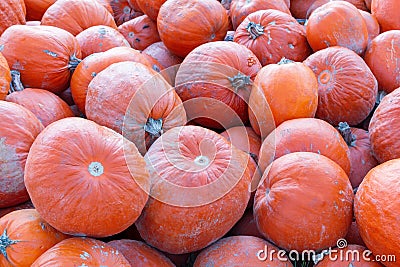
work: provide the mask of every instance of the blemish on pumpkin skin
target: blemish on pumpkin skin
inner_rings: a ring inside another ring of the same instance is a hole
[[[7,177],[7,179],[1,179],[0,184],[1,192],[6,193],[12,193],[20,191],[24,188],[23,175],[23,170],[20,163],[20,160],[15,149],[6,144],[6,138],[0,138],[0,166],[1,164],[0,173],[0,177]]]
[[[46,49],[47,50],[43,50],[44,54],[45,52],[46,54],[51,56],[55,58],[58,56],[57,53],[50,51]]]

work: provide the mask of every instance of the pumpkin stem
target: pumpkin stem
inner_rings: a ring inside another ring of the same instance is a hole
[[[297,22],[302,25],[306,25],[307,21],[307,19],[296,19]]]
[[[10,246],[19,242],[20,241],[12,240],[11,240],[7,234],[7,229],[4,229],[4,231],[0,237],[0,251],[1,253],[5,258],[8,262],[8,257],[6,249]]]
[[[202,166],[206,166],[210,163],[210,159],[206,156],[200,155],[202,156],[197,156],[194,161],[197,165]]]
[[[351,133],[351,129],[347,122],[340,122],[338,126],[338,129],[341,135],[349,147],[350,146],[355,146],[355,143],[356,139],[355,135]]]
[[[294,61],[286,58],[284,57],[276,64],[280,65],[289,64],[290,63],[294,63]]]
[[[260,25],[262,24],[257,24],[253,22],[249,22],[249,23],[246,28],[250,35],[250,38],[254,40],[260,36],[264,34],[264,26]]]
[[[162,133],[163,135],[162,122],[162,118],[156,120],[152,118],[148,118],[148,119],[144,127],[144,130],[150,134],[152,138],[157,138],[161,136]]]
[[[256,154],[249,152],[249,155],[252,157],[250,158],[254,158],[253,159],[257,164],[258,162],[258,156]]]
[[[24,87],[21,81],[21,77],[20,72],[15,70],[11,70],[10,72],[11,74],[12,80],[11,80],[9,93],[12,93],[18,91],[23,91],[24,89]]]
[[[73,72],[82,60],[78,58],[77,58],[75,54],[73,54],[70,58],[70,60],[68,64],[68,69],[72,72]]]
[[[228,79],[231,83],[231,84],[235,91],[236,92],[240,89],[244,89],[246,86],[251,84],[251,81],[250,76],[247,76],[239,72],[238,74],[233,77],[228,77]]]

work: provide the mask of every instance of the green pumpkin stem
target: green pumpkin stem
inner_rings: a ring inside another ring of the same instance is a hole
[[[144,130],[150,134],[152,138],[158,138],[163,133],[162,124],[163,123],[162,118],[156,120],[152,118],[148,118],[148,119],[144,127]]]
[[[20,241],[12,240],[11,240],[7,234],[7,229],[4,229],[4,231],[0,237],[0,251],[1,253],[5,258],[8,262],[7,248],[14,244],[18,243]]]
[[[232,77],[228,77],[228,79],[231,83],[231,84],[235,91],[236,93],[239,89],[243,89],[247,86],[251,84],[251,81],[250,76],[247,76],[239,72],[238,74]]]
[[[349,147],[350,146],[355,146],[355,143],[356,139],[355,135],[351,133],[351,129],[347,122],[340,122],[338,126],[338,129],[341,135]]]
[[[11,70],[11,77],[12,77],[10,85],[10,89],[9,93],[11,93],[19,91],[23,91],[24,89],[24,87],[21,81],[21,77],[20,72],[15,70]]]
[[[294,63],[294,61],[286,58],[284,57],[276,64],[280,65],[289,64],[290,63]]]
[[[257,24],[253,22],[249,22],[249,23],[246,28],[250,35],[250,38],[254,40],[258,38],[260,36],[264,34],[264,26],[260,25],[262,24]]]
[[[74,71],[82,60],[76,57],[76,55],[75,54],[70,57],[70,60],[68,64],[68,69],[72,72]]]

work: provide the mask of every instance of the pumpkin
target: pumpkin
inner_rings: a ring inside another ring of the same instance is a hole
[[[106,8],[109,13],[113,16],[114,14],[113,10],[109,1],[110,0],[95,0],[99,3],[104,7]]]
[[[378,262],[375,262],[375,259],[365,247],[351,244],[343,248],[335,249],[335,253],[323,257],[323,259],[316,264],[315,267],[340,267],[344,266],[359,267],[383,267],[383,265]]]
[[[286,250],[296,250],[300,252],[306,250],[318,251],[335,245],[338,239],[345,237],[352,221],[353,212],[352,208],[353,202],[353,191],[349,180],[346,174],[340,166],[325,156],[309,152],[294,152],[276,159],[264,173],[262,182],[256,191],[254,207],[254,214],[259,231],[266,239],[271,241],[279,247]]]
[[[146,0],[136,0],[136,3],[139,7],[142,12],[148,16],[151,20],[156,21],[157,21],[157,17],[161,6],[167,1],[165,0],[150,0],[152,1]]]
[[[292,16],[298,19],[306,19],[307,15],[306,17],[307,12],[310,7],[316,0],[291,0],[290,3],[290,9]]]
[[[96,122],[101,125],[108,127],[122,134],[136,145],[141,154],[145,154],[149,146],[162,134],[172,128],[178,126],[185,125],[186,121],[186,113],[181,101],[176,93],[163,77],[144,65],[136,62],[119,62],[108,67],[97,75],[90,83],[88,89],[85,107],[87,118]]]
[[[318,108],[315,116],[337,126],[339,122],[347,121],[352,126],[359,124],[367,117],[374,107],[378,92],[378,84],[376,79],[363,59],[351,50],[346,48],[337,46],[324,49],[314,53],[304,61],[304,64],[311,68],[318,80]]]
[[[39,21],[41,20],[43,15],[48,8],[58,0],[24,0],[24,1],[26,8],[26,19],[29,20]]]
[[[25,25],[30,26],[40,26],[41,24],[41,22],[39,21],[27,21]]]
[[[224,39],[224,41],[233,41],[234,37],[235,31],[228,31]]]
[[[41,21],[42,25],[54,26],[66,30],[75,36],[86,29],[92,26],[101,25],[107,26],[118,29],[112,16],[105,7],[95,0],[76,0],[72,1],[68,0],[57,0],[54,4],[49,7],[44,14]]]
[[[286,256],[282,257],[269,252],[272,251],[278,252],[279,248],[260,238],[252,236],[233,236],[231,237],[227,237],[220,240],[204,250],[198,255],[193,267],[212,266],[226,267],[235,266],[243,266],[244,262],[246,266],[259,267],[267,266],[272,267],[291,267],[293,266]],[[266,260],[262,260],[263,255]],[[259,252],[262,250],[265,254]]]
[[[284,59],[278,64],[271,64],[264,67],[258,72],[250,95],[249,104],[249,116],[251,125],[254,130],[263,140],[273,129],[284,121],[297,118],[314,117],[317,108],[318,100],[318,84],[315,76],[311,69],[302,63],[289,61]]]
[[[365,0],[366,8],[367,6],[368,10],[371,10],[372,0]]]
[[[118,26],[122,24],[127,21],[131,20],[139,16],[143,15],[143,13],[130,4],[128,0],[107,0],[109,1],[113,11],[115,21]]]
[[[0,264],[2,267],[29,266],[42,254],[47,250],[68,237],[52,227],[40,217],[39,213],[34,209],[23,209],[21,210],[14,211],[0,218],[0,231],[2,234],[0,240]]]
[[[100,26],[93,26],[83,31],[76,36],[76,38],[80,46],[82,53],[82,59],[94,53],[103,52],[115,47],[130,47],[130,45],[123,35],[118,31],[110,27],[106,26],[98,25]]]
[[[123,231],[135,222],[142,210],[148,198],[148,173],[145,167],[145,163],[134,144],[123,139],[121,135],[105,127],[100,126],[93,122],[82,118],[66,118],[51,124],[37,137],[30,150],[26,164],[26,170],[24,180],[32,202],[37,210],[48,223],[60,231],[67,234],[100,237],[110,236]]]
[[[72,94],[70,87],[68,88],[62,92],[57,95],[70,106],[74,106],[75,104],[73,99]]]
[[[177,93],[185,104],[189,120],[196,119],[195,121],[203,126],[217,128],[227,128],[248,123],[248,112],[247,104],[251,89],[252,81],[261,67],[261,65],[256,56],[248,49],[244,46],[233,42],[218,41],[204,44],[193,50],[184,60],[180,66],[177,73],[175,83]]]
[[[332,1],[321,6],[311,13],[306,26],[306,34],[308,42],[313,50],[316,51],[333,46],[340,46],[348,48],[360,55],[363,53],[367,46],[368,42],[368,30],[363,17],[355,6],[345,1]]]
[[[234,227],[229,231],[228,236],[253,236],[261,238],[263,238],[263,237],[258,230],[252,210],[247,210],[240,220],[236,223]]]
[[[400,66],[397,64],[400,60],[400,30],[392,30],[380,34],[375,38],[371,42],[366,51],[364,57],[365,61],[373,73],[378,81],[379,89],[389,93],[400,86]]]
[[[398,242],[400,234],[399,223],[400,204],[399,200],[400,194],[399,190],[400,186],[400,159],[395,159],[386,162],[372,169],[364,178],[357,191],[354,204],[356,221],[362,238],[368,248],[376,255],[394,255],[397,260],[400,256],[400,243]],[[389,260],[384,262],[385,266],[390,267],[398,266],[398,263]]]
[[[392,159],[400,158],[400,139],[397,134],[395,134],[400,127],[400,88],[399,88],[384,97],[372,116],[369,126],[370,140],[373,154],[380,164]]]
[[[169,50],[178,56],[185,57],[190,51],[204,43],[223,40],[228,30],[229,24],[227,13],[222,5],[218,1],[212,0],[168,0],[161,6],[157,20],[157,26],[161,40]]]
[[[13,25],[25,24],[26,22],[25,16],[26,12],[26,10],[25,5],[23,0],[2,0],[2,2],[0,6],[0,19],[1,17],[0,26],[0,35],[9,27]]]
[[[230,7],[230,14],[234,30],[238,28],[238,27],[248,15],[257,11],[262,10],[273,9],[281,11],[290,15],[289,9],[284,0],[280,0],[232,0]]]
[[[378,165],[377,161],[374,157],[372,153],[371,146],[369,138],[369,133],[362,129],[350,127],[347,123],[340,122],[338,129],[343,138],[346,142],[349,147],[350,155],[350,170],[349,178],[351,183],[354,188],[358,187],[362,180],[369,171],[373,168]]]
[[[270,9],[257,11],[246,17],[236,30],[234,37],[234,41],[247,47],[257,56],[263,66],[274,63],[278,63],[283,57],[296,61],[302,61],[308,57],[311,51],[306,39],[304,27],[301,25],[290,15],[277,10]]]
[[[313,118],[301,118],[285,121],[265,138],[260,149],[259,166],[262,172],[266,171],[268,166],[276,159],[293,152],[312,152],[323,155],[335,162],[348,174],[350,174],[351,168],[350,155],[350,151],[344,139],[340,136],[335,128],[328,123],[322,120]]]
[[[306,18],[310,18],[309,17],[314,10],[323,5],[329,2],[335,1],[339,1],[337,0],[317,0],[308,8]],[[344,0],[352,4],[359,9],[360,13],[363,11],[367,11],[368,10],[365,4],[364,0]]]
[[[351,225],[345,238],[345,239],[349,244],[353,244],[363,246],[365,247],[366,246],[360,235],[358,227],[356,221],[353,221]]]
[[[10,89],[11,78],[10,69],[8,65],[7,61],[1,53],[0,54],[0,100],[4,100]]]
[[[12,212],[17,210],[28,209],[33,209],[34,207],[31,201],[29,200],[25,202],[12,207],[4,208],[0,209],[0,218],[1,218],[6,215]]]
[[[368,9],[364,0],[345,0],[345,1],[350,3],[352,4],[358,9],[362,11],[368,11]]]
[[[156,22],[152,21],[147,15],[143,15],[138,17],[137,17],[124,23],[118,27],[118,31],[124,36],[129,43],[132,48],[139,50],[143,50],[153,43],[161,41],[157,30],[157,26]]]
[[[114,248],[120,252],[129,262],[133,266],[146,266],[169,267],[175,267],[175,265],[164,255],[160,252],[144,243],[140,241],[123,239],[124,240],[114,240],[108,243],[108,245]]]
[[[249,159],[248,154],[234,147],[224,138],[213,131],[197,126],[183,126],[174,128],[164,133],[160,138],[155,141],[146,154],[145,157],[151,178],[151,196],[142,214],[136,222],[137,229],[144,240],[150,245],[168,253],[179,254],[191,252],[199,250],[214,242],[226,234],[243,215],[250,197],[250,187],[251,177],[247,168]]]
[[[87,57],[78,65],[73,74],[70,82],[72,96],[74,101],[78,107],[81,112],[85,114],[85,109],[86,97],[88,86],[92,79],[100,72],[109,66],[114,63],[125,61],[132,61],[141,63],[151,67],[151,63],[136,50],[126,47],[117,47],[101,53],[97,53],[93,54],[89,57]]]
[[[51,248],[44,253],[33,263],[31,267],[64,267],[87,266],[96,267],[107,266],[130,267],[131,266],[125,257],[117,250],[102,241],[89,238],[74,237],[62,241]]]
[[[400,19],[398,15],[397,16],[397,12],[400,8],[400,2],[396,0],[390,0],[382,1],[374,0],[372,1],[371,2],[371,13],[375,16],[378,21],[380,25],[382,32],[385,32],[391,30],[400,30]]]
[[[165,69],[179,64],[182,63],[183,59],[170,52],[162,42],[157,42],[150,45],[143,50],[142,53],[151,57],[158,61],[162,66]]]
[[[360,12],[363,17],[367,27],[368,33],[368,44],[370,44],[372,40],[380,34],[380,28],[379,24],[374,15],[366,11],[360,10]]]
[[[24,184],[24,172],[26,159],[31,146],[36,137],[42,130],[43,126],[33,113],[20,105],[0,100],[0,185],[0,208],[10,207],[27,201],[29,197]]]
[[[76,38],[66,31],[55,27],[47,26],[37,26],[33,27],[24,25],[15,25],[8,28],[0,38],[0,47],[1,52],[6,59],[11,70],[15,70],[20,72],[23,85],[28,88],[41,88],[56,93],[61,92],[68,88],[72,70],[80,63],[81,52]]]

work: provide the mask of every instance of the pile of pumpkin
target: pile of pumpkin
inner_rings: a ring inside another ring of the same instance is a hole
[[[298,262],[289,261],[289,255],[272,254],[264,260],[259,260],[260,250],[320,251],[337,246],[337,241],[345,238],[349,245],[339,247],[344,251],[372,251],[373,255],[396,256],[398,261],[335,261],[325,256],[318,262],[302,262],[311,266],[400,266],[400,109],[400,2],[396,0],[290,0],[24,0],[1,0],[0,8],[0,266],[295,266]]]

